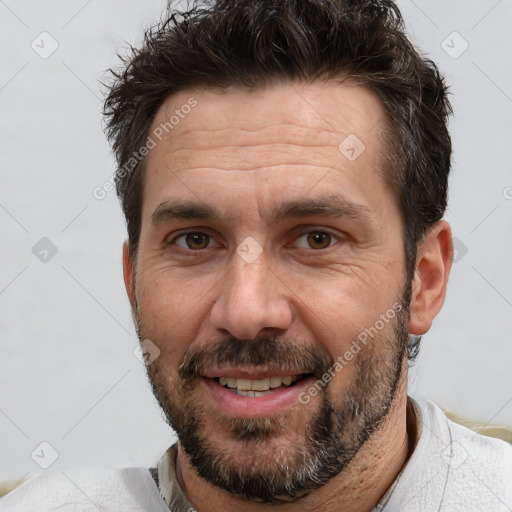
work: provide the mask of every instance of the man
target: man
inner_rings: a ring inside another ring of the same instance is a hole
[[[442,218],[446,207],[451,145],[446,123],[450,110],[445,85],[434,64],[419,55],[404,35],[400,14],[392,1],[310,0],[220,0],[210,6],[194,6],[147,33],[145,43],[116,75],[106,102],[108,132],[118,163],[116,184],[127,221],[128,239],[123,248],[124,276],[141,345],[148,355],[148,374],[154,393],[180,441],[165,453],[156,468],[113,471],[76,470],[73,489],[52,473],[27,481],[0,502],[7,510],[52,509],[72,502],[75,510],[258,511],[262,510],[393,511],[512,510],[512,447],[501,441],[484,438],[448,420],[434,403],[418,403],[407,397],[407,371],[444,300],[453,252],[450,227]]]

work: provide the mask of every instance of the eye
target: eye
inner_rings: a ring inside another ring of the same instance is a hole
[[[335,237],[331,234],[327,232],[321,231],[312,231],[297,238],[297,243],[298,247],[305,249],[314,249],[316,250],[325,249],[333,245],[336,241]]]
[[[188,232],[180,235],[173,240],[173,243],[184,249],[199,250],[208,248],[212,239],[210,235],[200,232]]]

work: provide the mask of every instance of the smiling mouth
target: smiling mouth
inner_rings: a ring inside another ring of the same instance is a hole
[[[215,377],[213,380],[234,394],[246,397],[256,397],[265,396],[281,390],[291,388],[299,381],[312,375],[310,374],[301,374],[299,375],[274,376],[256,380],[246,379],[240,379],[225,377]]]

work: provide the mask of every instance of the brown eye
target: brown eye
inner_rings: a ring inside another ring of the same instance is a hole
[[[313,249],[322,249],[326,248],[330,246],[332,241],[332,237],[329,233],[321,232],[312,232],[307,235],[307,241],[309,246]]]
[[[208,247],[210,242],[210,236],[204,233],[198,232],[190,232],[182,235],[176,238],[175,242],[179,247],[195,250],[199,250],[204,249]]]
[[[194,249],[202,249],[206,248],[209,244],[209,236],[203,233],[188,233],[186,237],[186,241],[189,248]]]

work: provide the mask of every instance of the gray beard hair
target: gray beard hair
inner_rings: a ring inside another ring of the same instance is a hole
[[[294,502],[306,496],[312,491],[321,487],[344,470],[360,449],[388,417],[403,373],[404,360],[407,356],[409,308],[402,297],[402,308],[392,322],[392,333],[387,336],[376,335],[354,358],[355,377],[342,397],[332,396],[330,384],[320,392],[322,400],[319,408],[305,427],[303,441],[292,445],[274,446],[279,434],[285,433],[289,422],[286,415],[269,418],[214,418],[219,428],[240,443],[240,448],[253,456],[255,464],[248,466],[238,464],[210,439],[204,421],[206,413],[193,399],[190,392],[197,383],[195,377],[204,364],[224,361],[255,364],[283,362],[289,362],[291,366],[302,360],[310,364],[316,360],[316,374],[332,366],[333,361],[326,359],[325,354],[312,354],[311,349],[303,353],[290,344],[276,340],[260,340],[252,346],[250,341],[226,340],[224,345],[203,349],[196,362],[189,361],[188,372],[184,361],[180,366],[180,379],[171,386],[156,359],[147,369],[149,382],[170,426],[174,429],[190,462],[200,476],[210,483],[244,500],[270,504]],[[138,335],[142,338],[140,319],[138,317]],[[265,442],[273,447],[265,448]]]

